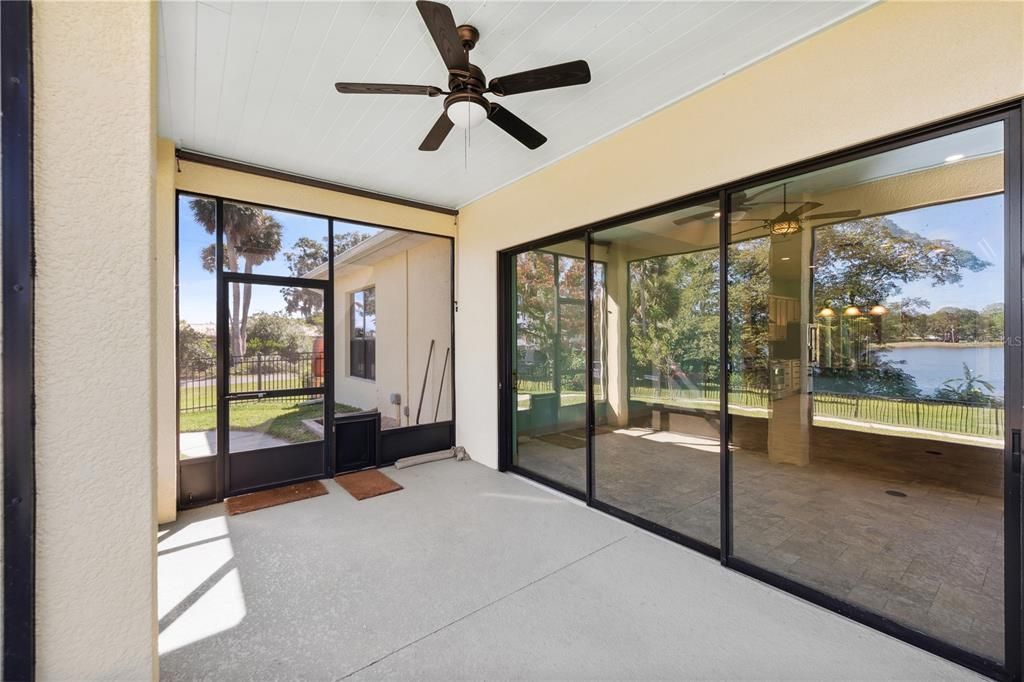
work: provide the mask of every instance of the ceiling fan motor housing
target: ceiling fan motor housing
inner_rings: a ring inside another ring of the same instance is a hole
[[[473,25],[459,25],[456,29],[464,49],[468,51],[474,48],[480,37],[479,31]]]

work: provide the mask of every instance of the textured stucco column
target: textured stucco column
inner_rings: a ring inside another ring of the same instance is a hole
[[[175,164],[175,149],[172,141],[160,138],[157,143],[157,166],[155,180],[155,222],[154,239],[156,279],[154,318],[156,365],[156,403],[157,519],[159,523],[167,523],[176,519],[177,489],[177,396],[175,287],[176,283]]]
[[[155,550],[154,227],[154,5],[144,2],[100,3],[37,2],[33,4],[36,244],[38,267],[36,295],[37,461],[37,672],[40,679],[147,679],[156,675]]]

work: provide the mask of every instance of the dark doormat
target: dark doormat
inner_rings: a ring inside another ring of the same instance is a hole
[[[327,494],[327,488],[319,481],[309,481],[251,493],[228,498],[225,501],[225,506],[229,515],[235,515]]]
[[[556,432],[537,436],[536,438],[550,444],[569,449],[576,449],[586,447],[586,440],[582,437],[578,437],[562,432]]]
[[[404,488],[377,469],[372,469],[363,471],[336,476],[334,480],[357,500],[361,500],[400,490]]]

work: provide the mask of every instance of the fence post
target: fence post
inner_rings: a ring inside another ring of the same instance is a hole
[[[921,422],[921,400],[915,400],[916,425],[920,429],[922,425]]]
[[[263,357],[262,352],[256,356],[257,364],[257,391],[260,392],[262,391],[263,366]]]
[[[859,418],[859,410],[860,394],[855,395],[854,402],[854,419]]]

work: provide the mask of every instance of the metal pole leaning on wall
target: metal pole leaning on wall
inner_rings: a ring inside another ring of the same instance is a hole
[[[425,366],[424,377],[422,385],[416,417],[416,424],[420,424],[420,419],[428,376],[429,375],[430,363],[435,344],[435,340],[433,338],[430,343],[427,360]]]

